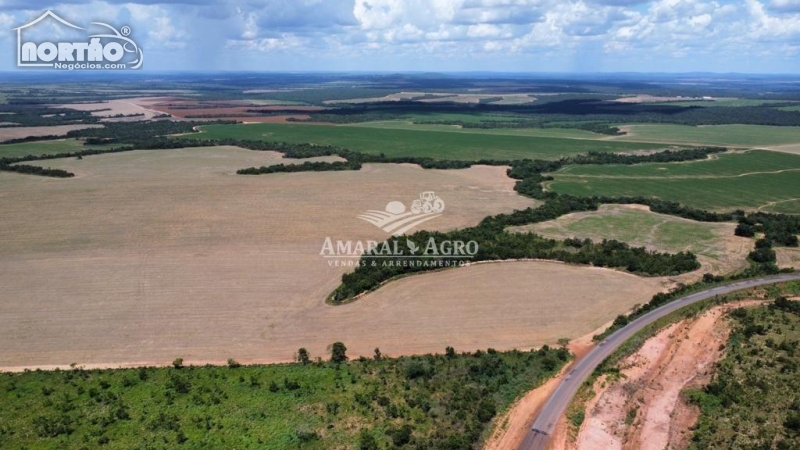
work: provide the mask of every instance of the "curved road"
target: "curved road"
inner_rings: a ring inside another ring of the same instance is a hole
[[[664,305],[634,320],[624,327],[609,336],[573,365],[572,369],[561,382],[542,409],[519,447],[520,450],[544,450],[559,418],[564,414],[569,404],[581,385],[601,363],[623,343],[652,322],[688,305],[716,296],[763,285],[796,280],[800,280],[800,273],[791,273],[741,281],[692,294]]]

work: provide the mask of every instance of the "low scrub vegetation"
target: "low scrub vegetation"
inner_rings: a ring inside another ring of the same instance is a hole
[[[244,366],[231,359],[225,367],[191,367],[178,358],[172,367],[110,370],[75,370],[0,375],[0,446],[7,448],[116,448],[141,449],[192,448],[306,448],[313,449],[346,448],[378,449],[389,448],[473,449],[487,435],[492,419],[518,396],[552,376],[571,357],[565,349],[544,348],[530,352],[515,351],[502,353],[492,350],[458,354],[451,347],[442,355],[389,358],[376,349],[374,357],[347,362],[345,344],[335,343],[330,362],[310,362],[308,353],[301,348],[296,365]]]
[[[800,448],[800,369],[800,302],[779,297],[772,305],[756,308],[739,308],[730,314],[733,330],[726,347],[727,356],[717,364],[715,376],[711,383],[701,390],[693,390],[686,393],[689,399],[701,408],[701,415],[692,435],[691,449],[719,448],[737,449],[754,448],[791,449]]]

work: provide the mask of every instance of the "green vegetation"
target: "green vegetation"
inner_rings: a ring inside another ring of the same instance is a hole
[[[588,131],[572,128],[467,128],[435,122],[459,121],[467,122],[471,120],[478,122],[484,122],[499,121],[501,116],[451,115],[442,114],[435,117],[453,117],[434,120],[430,119],[409,121],[399,120],[368,122],[348,124],[347,127],[356,127],[390,129],[398,129],[416,131],[435,131],[468,134],[539,137],[594,140],[603,138],[605,136]]]
[[[688,250],[698,254],[713,256],[720,250],[715,248],[719,235],[715,230],[714,226],[706,223],[684,220],[639,209],[617,208],[613,207],[604,212],[590,213],[580,218],[542,223],[529,229],[544,236],[566,238],[570,237],[589,238],[598,241],[604,239],[613,239],[631,244],[658,248],[665,251],[675,252]]]
[[[785,172],[773,174],[761,174],[741,177],[702,179],[669,179],[604,178],[557,180],[549,184],[549,189],[559,193],[578,196],[607,196],[611,197],[636,196],[655,197],[684,204],[692,207],[710,210],[741,208],[753,209],[772,202],[795,198],[800,190],[800,177],[797,173]]]
[[[764,211],[775,213],[786,214],[800,214],[800,198],[796,198],[798,199],[794,199],[777,202],[769,205],[763,208]]]
[[[651,163],[639,164],[634,167],[618,165],[592,165],[568,166],[554,174],[560,178],[566,175],[573,176],[581,176],[655,178],[688,177],[728,177],[760,172],[775,172],[789,170],[795,170],[800,171],[800,155],[771,151],[755,150],[741,153],[730,153],[712,156],[709,160],[699,160],[666,164]]]
[[[702,412],[692,436],[691,448],[698,449],[716,448],[737,449],[765,448],[782,449],[800,449],[800,369],[800,302],[780,298],[767,307],[737,309],[730,314],[733,330],[726,347],[726,357],[718,363],[713,381],[702,390],[692,390],[685,393],[692,402],[700,406]]]
[[[275,448],[389,448],[472,449],[488,435],[490,421],[516,398],[554,374],[570,358],[567,350],[543,348],[537,351],[500,353],[491,350],[459,355],[449,348],[447,354],[391,358],[383,356],[346,363],[304,363],[264,366],[241,366],[232,360],[224,367],[190,367],[177,360],[174,367],[107,370],[79,370],[0,374],[0,448],[106,448],[119,449],[226,448],[248,449]]]
[[[741,208],[754,208],[774,202],[795,199],[800,191],[800,156],[776,152],[754,151],[749,153],[724,155],[715,160],[676,164],[645,164],[634,166],[594,166],[570,167],[553,174],[556,179],[548,184],[548,188],[557,193],[581,196],[637,196],[656,197],[694,207],[710,210]]]
[[[512,135],[461,133],[445,131],[392,129],[346,126],[275,124],[266,123],[241,125],[212,125],[200,127],[204,133],[181,136],[182,139],[224,139],[280,141],[290,143],[309,143],[342,147],[368,154],[383,154],[390,157],[424,157],[449,160],[513,159],[534,158],[554,159],[561,156],[595,151],[604,152],[622,152],[648,149],[663,148],[663,145],[607,141],[600,141]]]

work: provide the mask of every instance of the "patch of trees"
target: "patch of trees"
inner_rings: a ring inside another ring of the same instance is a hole
[[[607,134],[617,134],[619,130],[604,124],[624,122],[681,124],[693,126],[701,125],[744,124],[782,126],[800,126],[800,112],[779,110],[771,105],[730,107],[722,106],[708,107],[645,103],[626,103],[607,101],[606,97],[595,95],[564,96],[550,101],[541,100],[528,104],[507,105],[481,102],[472,104],[452,102],[423,103],[410,100],[379,102],[351,105],[343,105],[317,113],[310,113],[310,120],[337,123],[352,123],[379,120],[394,120],[413,117],[421,123],[437,123],[479,128],[514,127],[560,127],[584,129]],[[505,121],[486,120],[472,121],[438,121],[434,114],[498,115],[519,116]],[[418,118],[426,115],[434,115],[430,121]],[[595,124],[586,126],[586,122]]]
[[[233,124],[233,121],[198,122],[186,121],[139,121],[135,122],[106,122],[103,127],[74,130],[67,133],[68,138],[80,138],[111,141],[112,142],[122,142],[139,149],[175,148],[204,145],[177,139],[171,139],[167,137],[174,134],[192,133],[196,126],[212,124]]]
[[[764,233],[766,239],[770,241],[773,245],[793,247],[798,247],[798,234],[800,234],[800,216],[759,212],[755,212],[744,216],[739,219],[739,223],[736,229],[736,235],[746,237],[752,237],[757,233]]]
[[[327,171],[360,170],[361,166],[360,162],[339,162],[305,162],[301,164],[280,164],[269,166],[262,166],[258,168],[254,167],[245,169],[238,170],[236,174],[247,175],[253,175],[275,173],[284,173],[303,172],[314,171],[312,172]]]
[[[543,259],[563,261],[568,263],[617,268],[643,275],[654,276],[674,275],[698,269],[700,266],[694,254],[685,252],[670,254],[649,251],[643,248],[633,248],[619,241],[605,240],[599,243],[569,239],[562,241],[547,239],[532,233],[509,233],[504,230],[509,226],[535,223],[549,220],[571,212],[597,209],[598,204],[590,199],[561,196],[550,200],[540,207],[490,217],[483,220],[478,226],[442,233],[419,231],[411,235],[387,240],[389,248],[409,248],[413,242],[415,248],[426,248],[431,241],[438,243],[460,241],[477,243],[478,251],[471,259],[460,259],[444,254],[425,259],[427,264],[421,264],[411,255],[395,255],[391,258],[375,258],[381,254],[377,250],[362,256],[360,265],[352,272],[342,276],[342,284],[329,296],[332,303],[343,303],[361,294],[375,289],[388,280],[401,276],[458,265],[456,260],[466,262],[494,260]]]
[[[3,121],[13,122],[13,125],[2,125],[2,127],[32,127],[83,124],[93,124],[99,122],[99,117],[92,116],[91,112],[65,108],[55,108],[29,105],[10,104],[0,104],[0,113],[12,113],[2,115]]]
[[[0,171],[14,172],[23,174],[27,174],[60,178],[65,178],[74,177],[73,173],[60,169],[54,169],[35,166],[18,164],[16,165],[7,165],[0,163]]]

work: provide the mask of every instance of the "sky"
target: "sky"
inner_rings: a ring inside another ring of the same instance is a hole
[[[800,0],[455,0],[170,0],[104,1],[0,0],[0,70],[15,70],[16,34],[13,29],[50,10],[72,23],[86,27],[90,22],[104,22],[119,27],[127,25],[145,56],[142,71],[197,70],[245,70],[282,72],[301,71],[426,71],[447,72],[472,71],[523,72],[685,72],[800,73]],[[62,32],[52,23],[35,32],[55,36]]]

